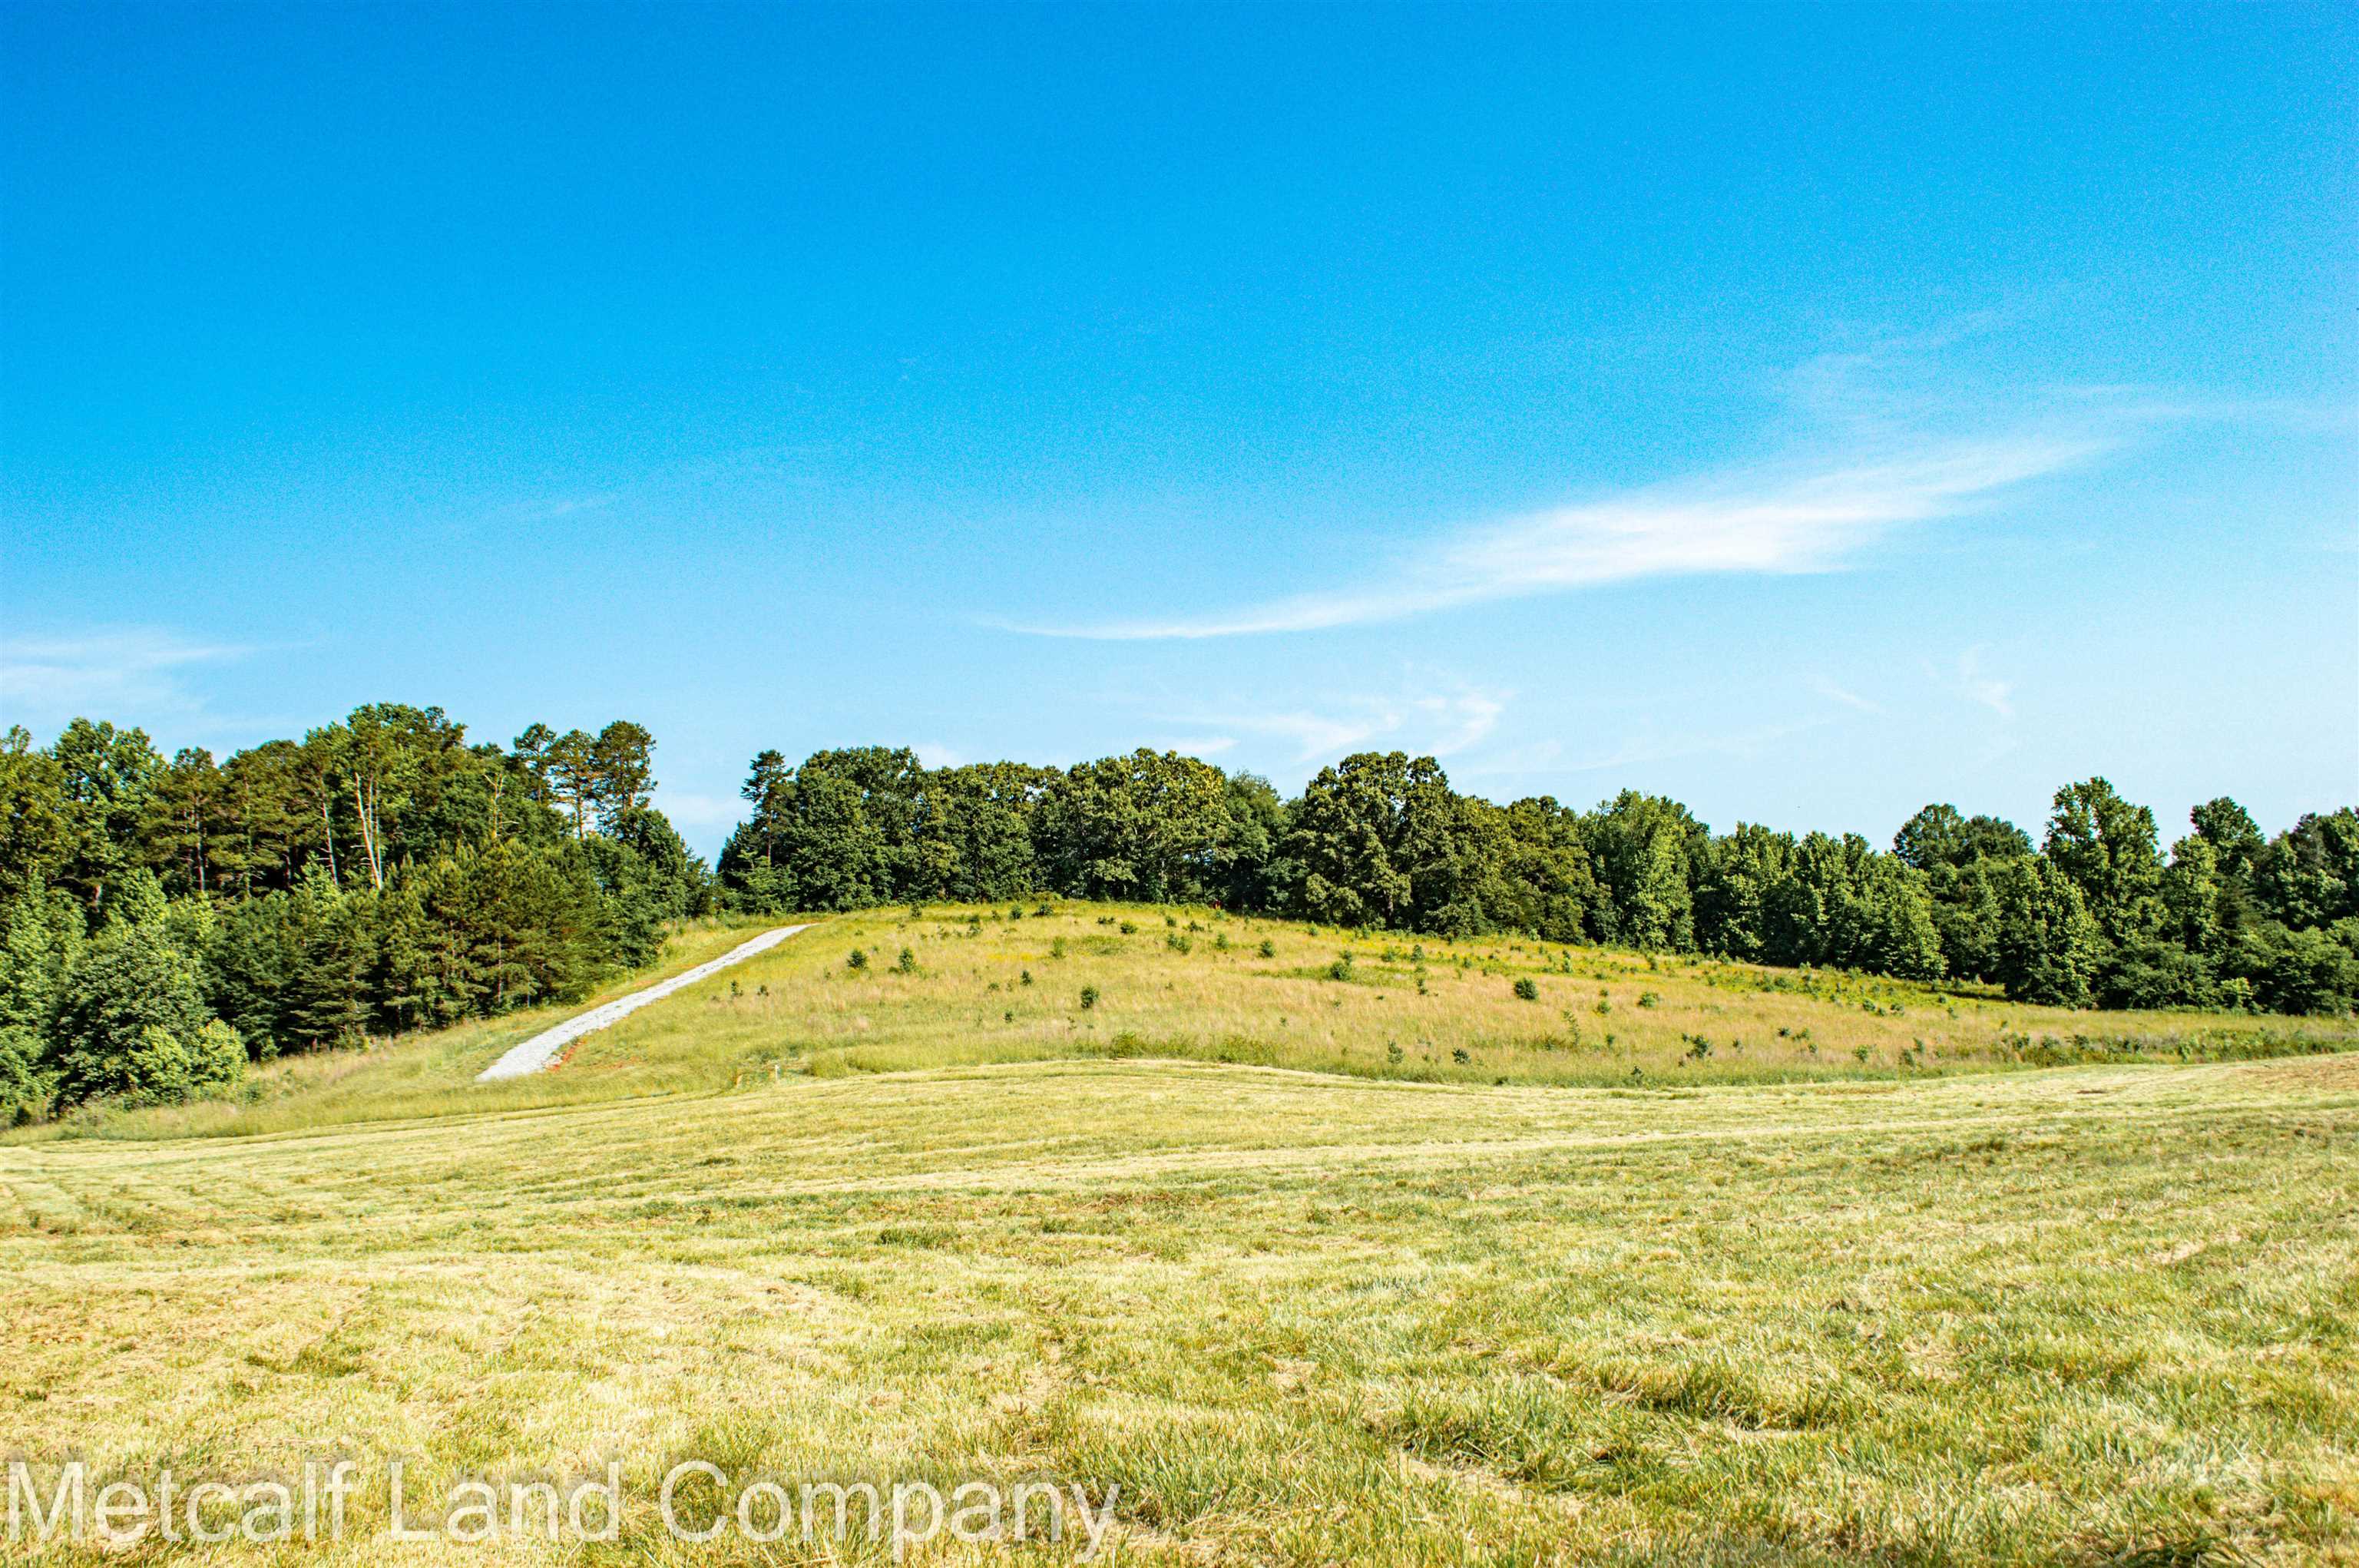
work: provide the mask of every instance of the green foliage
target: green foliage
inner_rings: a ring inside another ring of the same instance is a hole
[[[1677,802],[1627,790],[1583,822],[1592,861],[1606,891],[1597,939],[1647,950],[1692,951],[1696,946],[1692,882],[1695,866],[1708,855],[1709,832]]]
[[[83,920],[79,906],[69,893],[47,888],[36,880],[9,905],[5,931],[0,931],[0,1028],[15,1028],[38,1040],[50,1029],[63,978],[83,938]]]
[[[2093,999],[2092,984],[2102,957],[2104,934],[2087,909],[2078,883],[2060,867],[2041,856],[2002,862],[1995,874],[1995,889],[1998,910],[1996,976],[2011,999],[2066,1007],[2086,1006]]]
[[[0,899],[13,905],[41,887],[62,868],[72,839],[66,807],[64,768],[52,754],[34,747],[32,735],[20,726],[11,725],[0,738]]]
[[[1083,985],[1079,994],[1079,1004],[1082,1009],[1088,1010],[1095,1007],[1100,999],[1100,992],[1095,985]]]
[[[244,1040],[255,1054],[332,1044],[582,994],[603,973],[653,960],[668,920],[714,908],[713,882],[666,821],[648,806],[653,738],[624,720],[592,736],[532,726],[513,751],[474,745],[438,709],[373,703],[297,741],[271,740],[219,763],[200,748],[163,760],[141,732],[77,719],[44,751],[19,729],[0,741],[0,1029],[12,1029],[0,1096],[170,1095],[216,1080],[223,1039]]]
[[[53,1029],[60,1103],[72,1105],[100,1095],[123,1095],[136,1099],[170,1098],[190,1087],[189,1048],[213,1020],[205,1004],[198,963],[171,941],[161,921],[109,926],[82,948],[64,979]]]
[[[1016,920],[1054,896],[1114,897],[1306,917],[1341,928],[1462,938],[1504,933],[1931,979],[1996,982],[2013,997],[2081,1006],[2349,1011],[2359,1000],[2359,812],[2314,813],[2270,841],[2233,800],[2207,801],[2164,860],[2151,814],[2096,778],[2059,790],[2042,849],[2008,822],[1928,805],[1879,853],[1855,835],[1790,834],[1747,823],[1718,837],[1675,801],[1628,790],[1587,813],[1539,797],[1500,806],[1456,792],[1434,758],[1364,752],[1322,769],[1291,803],[1262,779],[1147,749],[1061,769],[1000,762],[929,770],[907,748],[877,746],[755,758],[744,792],[750,809],[712,876],[652,805],[654,737],[626,720],[593,732],[530,725],[510,748],[474,743],[440,710],[379,702],[306,735],[215,758],[194,747],[164,758],[142,732],[77,719],[46,749],[16,728],[0,748],[0,1108],[94,1094],[179,1092],[150,1084],[216,1017],[261,1058],[583,996],[603,975],[654,960],[669,922],[727,906],[757,912],[989,900]],[[1201,925],[1166,911],[1168,945],[1186,954]]]
[[[1528,976],[1516,978],[1513,985],[1513,994],[1517,999],[1528,1002],[1538,1002],[1539,995],[1536,981]]]
[[[2106,942],[2119,944],[2151,936],[2160,925],[2163,869],[2152,811],[2125,801],[2104,778],[2095,778],[2058,790],[2044,850],[2045,858],[2072,882]]]
[[[2254,1004],[2266,1010],[2290,1013],[2349,1012],[2359,996],[2359,919],[2346,917],[2326,929],[2294,930],[2273,922],[2255,928],[2232,960],[2248,984]]]
[[[245,1051],[234,1029],[213,1018],[185,1038],[158,1024],[144,1027],[135,1042],[107,1062],[105,1081],[93,1086],[86,1083],[82,1098],[103,1093],[128,1105],[168,1104],[236,1081],[245,1068]]]
[[[1229,808],[1229,784],[1220,770],[1197,759],[1141,749],[1128,756],[1080,764],[1049,780],[1043,790],[1035,841],[1049,884],[1060,892],[1076,897],[1201,903],[1223,892],[1223,870],[1235,830]]]
[[[1481,902],[1487,879],[1484,849],[1495,844],[1496,828],[1484,812],[1452,792],[1438,762],[1397,753],[1360,753],[1318,773],[1296,807],[1286,848],[1302,876],[1298,895],[1301,910],[1312,919],[1344,925],[1470,933],[1489,928]]]
[[[44,1038],[34,1029],[13,1024],[0,1024],[0,1127],[34,1117],[49,1105],[54,1094],[54,1073],[47,1067]]]

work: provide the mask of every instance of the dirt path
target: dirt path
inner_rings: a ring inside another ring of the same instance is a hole
[[[773,929],[758,935],[721,956],[650,986],[591,1009],[515,1046],[477,1076],[476,1082],[483,1083],[526,1075],[549,1068],[571,1041],[614,1024],[636,1010],[660,1000],[722,970],[760,953],[809,927],[805,924]]]

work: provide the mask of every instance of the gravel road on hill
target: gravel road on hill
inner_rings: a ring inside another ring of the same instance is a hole
[[[660,1000],[722,970],[764,952],[810,926],[802,924],[767,930],[720,957],[650,986],[591,1009],[515,1046],[477,1076],[476,1082],[484,1083],[522,1076],[548,1069],[571,1041],[614,1024],[636,1010]]]

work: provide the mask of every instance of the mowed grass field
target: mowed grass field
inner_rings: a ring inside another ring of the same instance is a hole
[[[406,1458],[429,1495],[460,1477],[575,1476],[623,1461],[627,1513],[615,1543],[397,1544],[373,1489],[334,1546],[136,1546],[134,1560],[791,1562],[794,1548],[671,1540],[652,1505],[662,1475],[685,1457],[786,1480],[1059,1478],[1118,1488],[1110,1554],[1146,1563],[2160,1563],[2359,1561],[2359,1064],[2334,1022],[2049,1014],[1972,994],[1507,942],[1416,944],[1189,912],[1071,905],[1053,916],[890,912],[833,920],[595,1037],[543,1078],[477,1089],[471,1073],[555,1013],[270,1070],[252,1100],[95,1118],[0,1145],[0,1453],[130,1475],[268,1475],[321,1457]],[[666,964],[685,968],[749,932],[685,932]],[[920,1559],[998,1561],[1008,1548],[936,1541]]]

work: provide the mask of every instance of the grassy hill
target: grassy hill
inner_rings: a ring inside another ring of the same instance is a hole
[[[461,1475],[582,1475],[621,1457],[632,1506],[612,1546],[448,1550],[465,1560],[783,1561],[731,1535],[693,1549],[663,1536],[651,1500],[679,1458],[793,1478],[1057,1475],[1118,1486],[1114,1548],[1125,1561],[2147,1563],[2347,1558],[2358,1552],[2359,1066],[2343,1023],[2045,1013],[1975,994],[1511,942],[1413,943],[1179,911],[1068,906],[1054,916],[890,912],[833,920],[587,1041],[550,1075],[478,1089],[471,1074],[546,1017],[272,1069],[252,1101],[121,1115],[0,1147],[0,1450],[121,1469],[256,1475],[334,1451],[371,1463],[406,1454],[425,1489]],[[440,1552],[392,1543],[373,1490],[340,1547],[285,1548],[288,1561],[407,1562]],[[743,940],[718,928],[684,934],[666,961],[679,969]]]
[[[541,1008],[414,1039],[368,1053],[291,1058],[255,1073],[236,1098],[128,1114],[100,1109],[27,1136],[245,1134],[350,1121],[515,1109],[658,1093],[724,1091],[800,1077],[1063,1059],[1170,1058],[1434,1083],[1677,1087],[1832,1080],[1881,1082],[2027,1064],[2254,1059],[2343,1049],[2359,1041],[2353,1021],[2190,1013],[2074,1012],[2008,1003],[1990,990],[1521,941],[1382,937],[1212,911],[1065,902],[1037,907],[877,911],[838,917],[579,1044],[560,1072],[490,1087],[472,1081],[501,1051],[578,1008]],[[601,992],[615,996],[724,953],[760,926],[706,924],[675,937],[660,967]]]

